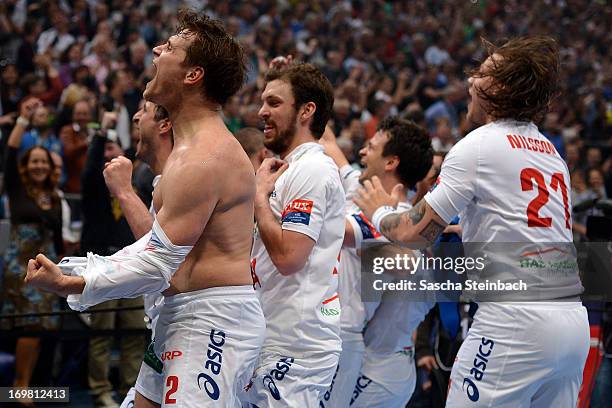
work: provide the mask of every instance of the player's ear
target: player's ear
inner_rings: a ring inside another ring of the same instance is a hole
[[[395,171],[399,165],[400,161],[398,156],[391,156],[386,158],[385,169],[388,171]]]
[[[159,123],[159,129],[160,133],[164,133],[170,131],[170,130],[172,127],[172,126],[171,122],[167,119],[162,119]]]
[[[301,109],[300,120],[304,122],[309,120],[314,114],[316,111],[316,104],[313,102],[308,102],[303,105]]]
[[[184,82],[187,84],[192,85],[203,79],[204,75],[204,69],[201,67],[197,66],[189,69],[186,74]]]

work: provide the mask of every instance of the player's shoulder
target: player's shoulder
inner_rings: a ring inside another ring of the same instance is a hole
[[[320,181],[330,178],[334,180],[340,181],[339,172],[338,168],[332,159],[324,153],[323,148],[314,143],[308,145],[310,146],[304,146],[305,150],[301,156],[295,160],[292,160],[289,165],[289,170],[304,177],[311,177]]]
[[[492,153],[488,150],[499,151],[498,147],[500,138],[507,136],[505,135],[516,133],[517,129],[516,122],[511,120],[501,120],[488,123],[471,131],[455,144],[451,150],[454,155],[458,154],[469,155],[475,157],[484,152]]]

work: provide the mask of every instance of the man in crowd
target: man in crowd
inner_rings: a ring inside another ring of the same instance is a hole
[[[234,135],[241,145],[249,157],[254,169],[257,170],[260,166],[264,159],[271,156],[270,152],[266,148],[263,143],[264,137],[263,133],[258,129],[250,127],[246,127],[237,131]]]

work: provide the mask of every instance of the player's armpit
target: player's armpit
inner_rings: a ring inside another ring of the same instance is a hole
[[[448,224],[438,216],[425,200],[422,200],[411,209],[407,211],[394,213],[388,215],[383,218],[380,224],[381,232],[392,242],[415,249],[425,248],[433,244],[444,230]]]

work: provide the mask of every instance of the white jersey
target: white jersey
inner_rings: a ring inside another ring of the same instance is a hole
[[[299,232],[314,240],[315,244],[303,268],[290,276],[282,276],[272,261],[256,228],[252,252],[254,286],[260,298],[267,324],[266,338],[263,349],[266,353],[278,353],[295,357],[315,353],[340,353],[339,327],[340,307],[337,290],[338,284],[337,259],[342,245],[344,232],[344,193],[337,168],[332,159],[325,155],[321,145],[312,142],[300,145],[285,158],[290,167],[278,178],[269,200],[272,211],[284,230]]]
[[[455,145],[443,162],[438,186],[424,197],[427,202],[445,222],[449,222],[461,212],[462,238],[464,242],[572,242],[570,211],[570,178],[567,166],[554,147],[533,123],[505,120],[490,123],[473,131]]]
[[[461,217],[463,243],[564,243],[572,248],[570,180],[567,166],[554,147],[538,130],[535,124],[510,120],[500,120],[481,127],[471,132],[454,146],[444,160],[436,188],[423,198],[444,221],[449,222],[457,215]],[[539,289],[550,290],[551,294],[534,294],[538,300],[577,296],[582,290],[577,271],[562,275],[556,275],[554,279],[532,270],[526,273],[517,267],[515,272],[522,273]],[[505,244],[506,256],[498,249],[493,255],[504,265],[517,265],[519,258],[527,256],[527,252],[522,253],[514,246]],[[555,252],[556,246],[549,245],[536,255]],[[492,270],[486,278],[500,278],[500,270]]]
[[[342,311],[340,325],[342,333],[358,333],[360,338],[366,321],[373,313],[377,305],[371,305],[369,316],[361,297],[361,265],[360,258],[357,252],[359,245],[354,248],[342,247],[339,271],[339,292]],[[352,201],[352,197],[360,186],[359,179],[361,172],[348,165],[344,165],[340,170],[340,175],[345,192],[346,206],[345,204],[346,219],[353,227],[356,243],[363,241],[363,235],[354,217],[362,217],[362,222],[369,226],[373,232],[371,236],[380,236],[365,218],[360,210]]]

